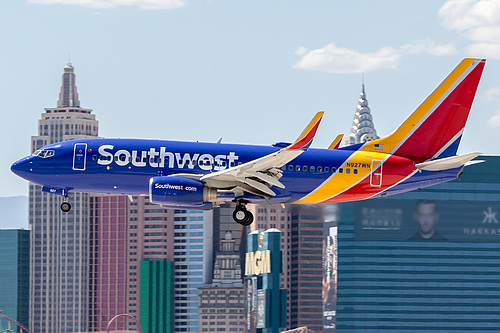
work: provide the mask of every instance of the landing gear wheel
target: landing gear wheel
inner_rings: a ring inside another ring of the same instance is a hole
[[[70,211],[71,210],[71,206],[69,202],[63,202],[61,205],[61,210],[66,213]]]
[[[248,211],[245,207],[237,207],[233,213],[233,217],[234,221],[244,226],[248,226],[248,225],[252,224],[253,220],[254,220],[253,215],[252,213]]]

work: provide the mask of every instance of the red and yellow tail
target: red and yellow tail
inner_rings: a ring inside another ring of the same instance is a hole
[[[362,151],[378,152],[387,153],[419,160],[455,155],[472,105],[486,60],[468,58],[463,60],[423,103],[417,108],[403,124],[387,137],[371,141],[362,147]]]

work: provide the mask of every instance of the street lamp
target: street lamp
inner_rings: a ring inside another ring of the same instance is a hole
[[[137,319],[137,318],[129,314],[119,314],[115,316],[114,316],[108,323],[106,332],[109,333],[110,331],[111,325],[114,320],[120,317],[127,317],[133,320],[136,324],[138,328],[140,333],[142,333],[142,329],[140,323]]]
[[[20,323],[2,314],[3,310],[0,310],[0,319],[4,319],[16,325],[23,331],[27,333],[31,333],[27,328]]]

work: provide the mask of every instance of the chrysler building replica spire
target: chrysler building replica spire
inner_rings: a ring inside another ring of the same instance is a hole
[[[350,133],[346,136],[346,145],[350,145],[367,142],[379,138],[374,127],[373,121],[370,109],[368,105],[368,101],[366,98],[364,82],[362,85],[362,89],[356,110],[356,111]]]

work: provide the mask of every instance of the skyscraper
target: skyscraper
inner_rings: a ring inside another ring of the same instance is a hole
[[[184,210],[175,210],[174,226],[175,230],[174,239],[175,281],[175,332],[199,332],[199,305],[200,301],[198,288],[210,282],[212,273],[213,249],[213,211]]]
[[[373,120],[366,96],[364,82],[362,85],[362,89],[358,103],[350,132],[346,137],[345,141],[346,145],[350,145],[367,142],[378,138],[376,131],[374,127]]]
[[[29,225],[31,230],[30,287],[30,330],[35,333],[60,333],[85,331],[88,327],[88,252],[89,198],[88,194],[71,192],[70,196],[73,208],[69,213],[63,213],[60,208],[62,198],[43,192],[40,186],[30,184],[29,197]],[[47,144],[74,139],[98,137],[98,122],[90,109],[81,108],[76,87],[74,69],[69,62],[64,68],[59,97],[56,108],[46,108],[38,123],[38,135],[32,137],[31,147],[33,151]]]
[[[127,241],[129,200],[126,196],[91,194],[89,199],[90,203],[89,251],[89,331],[104,331],[110,319],[119,314],[127,313],[127,290],[128,282],[126,273],[128,264],[128,245]]]
[[[237,240],[233,239],[231,231],[226,231],[224,239],[220,240],[219,250],[216,254],[215,258],[212,283],[199,288],[200,292],[200,332],[245,332],[244,311],[245,304],[244,287],[242,281],[242,271],[240,254],[235,247]]]
[[[13,229],[9,230],[0,230],[0,310],[3,310],[2,314],[18,322],[27,327],[29,326],[28,318],[29,302],[29,230],[22,230]]]

